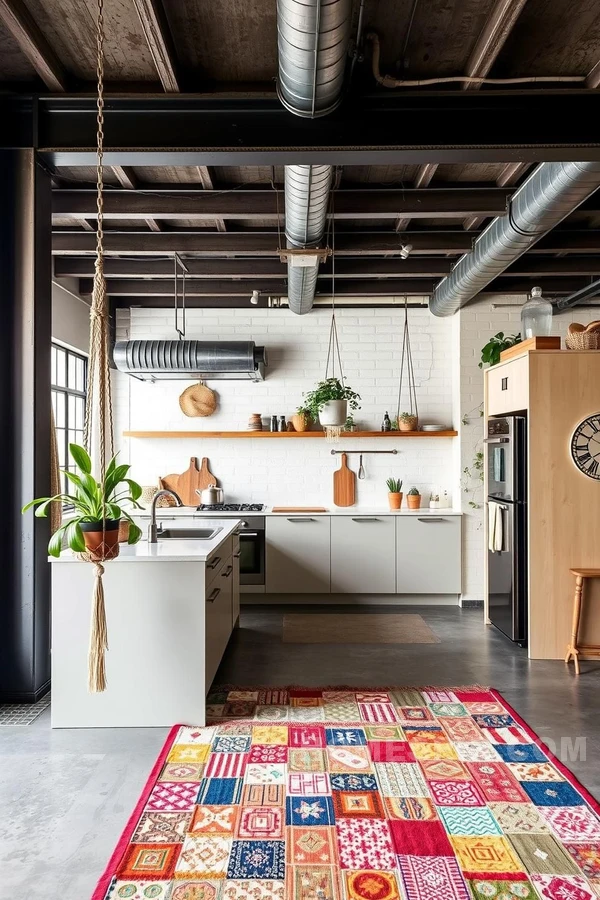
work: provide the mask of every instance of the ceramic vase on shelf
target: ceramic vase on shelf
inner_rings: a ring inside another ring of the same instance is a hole
[[[319,421],[323,427],[343,427],[347,418],[347,400],[330,400],[323,405],[319,412]]]

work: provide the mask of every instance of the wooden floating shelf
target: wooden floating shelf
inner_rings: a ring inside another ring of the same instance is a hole
[[[253,431],[124,431],[122,436],[130,438],[152,438],[156,439],[171,438],[186,438],[191,439],[206,438],[225,439],[230,438],[237,439],[241,438],[248,439],[282,439],[325,438],[325,433],[321,431],[289,432]],[[441,438],[456,437],[458,433],[454,429],[434,432],[413,431],[407,432],[390,432],[370,431],[344,432],[340,433],[340,439],[367,438]]]

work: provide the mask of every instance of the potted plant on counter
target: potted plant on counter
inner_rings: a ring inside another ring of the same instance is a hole
[[[419,509],[421,505],[421,497],[420,493],[416,487],[412,487],[407,494],[407,503],[409,509]]]
[[[46,517],[52,503],[57,502],[73,506],[73,515],[52,535],[48,547],[49,555],[59,557],[64,544],[74,551],[83,553],[87,551],[92,559],[108,560],[117,557],[119,550],[119,525],[122,518],[129,522],[128,544],[136,544],[143,534],[123,505],[142,508],[138,501],[142,493],[140,485],[127,477],[130,465],[117,465],[115,456],[109,461],[103,482],[99,482],[93,477],[91,459],[83,447],[73,443],[69,445],[70,455],[78,471],[74,473],[65,469],[63,473],[74,487],[74,493],[61,493],[51,497],[39,498],[31,501],[23,508],[22,513],[37,505],[36,517]]]
[[[349,407],[353,412],[360,408],[359,402],[360,396],[336,377],[332,377],[319,382],[316,387],[305,395],[304,407],[310,414],[314,421],[319,420],[322,426],[342,427],[346,421]]]
[[[298,432],[303,432],[309,430],[312,423],[312,417],[309,409],[304,404],[298,407],[296,414],[291,417],[291,421],[295,431]]]
[[[388,488],[388,498],[390,510],[398,510],[401,508],[403,495],[401,491],[402,489],[402,480],[391,477],[387,479],[386,484]]]
[[[404,432],[416,431],[418,426],[418,416],[412,413],[404,412],[398,416],[398,425],[399,431]]]

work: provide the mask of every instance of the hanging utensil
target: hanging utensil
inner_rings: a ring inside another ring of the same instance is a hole
[[[363,455],[361,452],[359,462],[358,479],[363,480],[366,478],[365,471],[363,464]]]

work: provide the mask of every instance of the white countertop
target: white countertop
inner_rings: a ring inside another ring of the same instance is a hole
[[[203,562],[235,531],[240,521],[239,516],[226,522],[213,518],[212,520],[203,515],[203,520],[206,524],[221,528],[220,532],[211,540],[159,539],[156,544],[150,544],[144,537],[135,545],[121,544],[119,555],[111,563],[128,562]],[[65,562],[81,562],[71,550],[67,549],[57,558],[49,558],[52,563]]]
[[[303,512],[299,508],[297,512],[274,513],[272,507],[268,506],[262,511],[224,511],[220,512],[212,511],[201,512],[192,507],[184,507],[162,508],[157,509],[157,519],[186,517],[201,518],[205,521],[210,519],[219,520],[226,518],[232,518],[243,519],[248,517],[259,516],[321,515],[380,516],[384,515],[421,517],[428,516],[452,516],[461,515],[461,511],[453,508],[432,509],[427,507],[416,510],[410,510],[404,505],[402,509],[393,511],[386,507],[363,507],[355,505],[350,507],[326,507],[326,512]],[[146,519],[150,519],[150,510],[131,512],[134,516]],[[277,506],[284,506],[287,504],[277,504]]]

